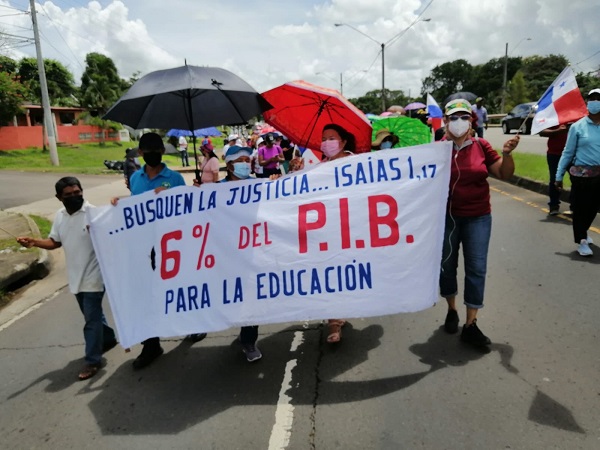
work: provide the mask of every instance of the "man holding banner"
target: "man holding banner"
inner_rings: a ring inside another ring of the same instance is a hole
[[[164,143],[159,135],[155,133],[146,133],[140,138],[139,145],[139,151],[146,164],[140,169],[132,175],[130,185],[132,195],[138,195],[151,190],[158,193],[164,190],[178,186],[185,186],[185,182],[181,174],[170,169],[162,161],[162,156],[165,151]],[[141,353],[133,362],[134,369],[140,369],[149,365],[164,352],[160,344],[160,339],[156,336],[143,341],[143,348]],[[206,337],[206,333],[200,333],[198,334],[191,334],[186,338],[194,342],[198,342]],[[116,205],[117,199],[113,199],[112,204]]]

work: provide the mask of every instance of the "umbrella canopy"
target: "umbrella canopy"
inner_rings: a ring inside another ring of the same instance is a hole
[[[426,108],[426,105],[422,103],[418,102],[414,102],[409,104],[404,107],[405,110],[416,110],[424,108]]]
[[[186,66],[152,72],[139,79],[110,109],[103,118],[128,125],[135,129],[145,128],[180,129],[195,130],[198,126],[202,127],[244,124],[251,118],[271,107],[249,84],[229,71],[219,68],[190,66]],[[199,170],[196,162],[196,175],[199,176]],[[194,142],[194,153],[196,156],[196,147]]]
[[[213,126],[214,127],[210,127],[198,129],[194,130],[194,135],[198,137],[201,136],[208,136],[219,137],[223,136],[223,133]]]
[[[338,91],[321,87],[304,81],[292,81],[263,93],[263,97],[274,107],[264,113],[265,121],[272,125],[299,146],[314,149],[320,149],[322,132],[324,126],[331,123],[337,124],[354,135],[356,142],[355,152],[359,153],[370,151],[371,125],[366,116],[339,93]]]
[[[450,95],[445,99],[443,103],[442,108],[445,108],[445,106],[449,101],[457,99],[464,99],[472,103],[478,96],[475,94],[471,92],[467,92],[463,91],[464,92],[458,92]]]
[[[415,119],[403,116],[381,118],[373,123],[372,140],[375,140],[377,132],[384,129],[392,133],[399,138],[399,142],[393,148],[405,147],[429,143],[432,141],[432,137],[431,130],[418,119]]]
[[[168,137],[176,137],[185,136],[187,137],[194,136],[198,137],[203,136],[215,136],[219,137],[223,135],[217,128],[213,127],[209,127],[207,128],[197,129],[192,132],[188,130],[182,129],[172,129],[168,131],[165,135]]]

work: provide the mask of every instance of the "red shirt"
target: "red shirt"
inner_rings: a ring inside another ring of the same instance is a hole
[[[491,213],[489,185],[487,181],[489,167],[502,157],[492,148],[489,142],[483,139],[471,138],[471,143],[459,150],[453,149],[451,167],[450,189],[448,206],[452,215],[463,217],[474,217]]]
[[[547,145],[547,154],[556,155],[561,155],[566,144],[568,133],[567,129],[563,131],[565,132],[551,134],[548,138]]]

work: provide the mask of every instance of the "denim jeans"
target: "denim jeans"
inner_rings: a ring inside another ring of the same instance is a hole
[[[451,297],[458,294],[457,271],[460,246],[462,242],[465,271],[464,303],[467,307],[478,309],[483,307],[483,303],[487,265],[487,257],[491,232],[492,219],[490,214],[472,217],[454,217],[446,215],[442,260],[440,278],[440,293],[442,297]]]
[[[477,127],[475,131],[476,131],[477,135],[479,138],[483,138],[484,136],[484,127]]]
[[[84,316],[85,324],[83,329],[85,344],[85,361],[89,364],[100,364],[103,351],[103,346],[115,340],[115,333],[108,325],[102,310],[102,300],[105,292],[80,292],[75,295],[80,308]]]

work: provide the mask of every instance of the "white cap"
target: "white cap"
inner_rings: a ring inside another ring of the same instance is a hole
[[[236,140],[240,138],[239,137],[237,134],[232,134],[228,136],[228,141]]]
[[[600,94],[600,88],[594,88],[596,89],[592,89],[588,94],[588,97],[592,95],[593,94]]]
[[[256,144],[257,146],[264,142],[264,138],[263,137],[259,137],[256,142]]]

